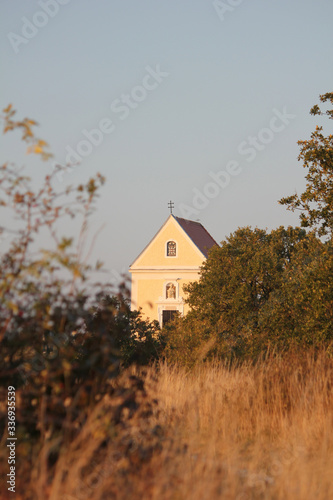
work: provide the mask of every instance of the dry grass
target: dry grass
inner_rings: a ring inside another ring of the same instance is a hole
[[[68,449],[60,461],[53,481],[47,490],[46,498],[72,500],[91,499],[148,500],[247,500],[254,499],[327,500],[333,498],[333,403],[332,399],[333,363],[323,354],[316,358],[310,355],[300,355],[264,361],[255,366],[245,365],[229,368],[220,364],[202,366],[191,372],[178,367],[163,365],[149,369],[145,375],[145,390],[138,401],[138,410],[131,415],[126,414],[124,423],[113,428],[106,441],[102,429],[108,427],[108,414],[116,404],[109,401],[100,402],[78,438]],[[159,404],[151,406],[151,401],[156,398]]]
[[[268,361],[255,367],[244,366],[230,370],[219,365],[202,367],[195,372],[187,373],[178,368],[161,367],[157,390],[165,423],[174,433],[178,442],[183,441],[188,445],[185,455],[177,457],[175,446],[169,451],[171,458],[168,468],[162,468],[153,498],[206,499],[303,499],[333,499],[333,403],[331,393],[333,377],[332,364],[327,365],[322,357],[316,361],[309,357],[301,362],[297,359]]]

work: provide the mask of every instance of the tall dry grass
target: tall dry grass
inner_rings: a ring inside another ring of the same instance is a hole
[[[137,401],[137,408],[130,416],[127,408],[126,422],[115,427],[106,441],[103,429],[108,428],[108,415],[116,403],[107,400],[100,402],[78,438],[66,451],[59,462],[56,475],[46,491],[52,499],[78,500],[82,499],[171,500],[248,500],[252,499],[317,500],[333,500],[333,362],[324,355],[297,354],[265,360],[253,366],[249,364],[231,367],[218,364],[203,365],[190,372],[180,367],[163,364],[145,371],[145,390]],[[151,404],[157,398],[158,404]]]
[[[205,366],[189,374],[178,368],[161,367],[158,388],[159,399],[165,421],[188,447],[185,455],[171,464],[165,477],[177,477],[178,487],[172,487],[174,493],[166,494],[161,485],[166,483],[163,471],[160,477],[160,491],[153,498],[164,498],[215,499],[219,498],[232,499],[333,499],[333,403],[331,394],[333,377],[332,365],[321,356],[316,360],[309,356],[302,360],[292,357],[267,361],[254,366],[247,365],[231,369],[218,365]]]

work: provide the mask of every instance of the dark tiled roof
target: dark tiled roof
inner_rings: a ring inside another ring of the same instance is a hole
[[[200,223],[174,216],[174,217],[182,228],[187,234],[192,241],[207,258],[208,252],[214,245],[218,245],[205,228]]]

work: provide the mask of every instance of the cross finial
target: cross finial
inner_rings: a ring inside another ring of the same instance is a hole
[[[174,207],[174,203],[170,200],[168,204],[168,208],[170,209],[170,213],[172,214],[172,211]]]

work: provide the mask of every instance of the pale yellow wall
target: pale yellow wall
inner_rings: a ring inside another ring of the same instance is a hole
[[[185,314],[188,312],[189,308],[181,298],[185,299],[185,294],[182,289],[183,285],[198,280],[200,267],[203,262],[204,256],[197,248],[189,238],[173,217],[169,217],[166,223],[152,241],[131,266],[130,271],[132,275],[132,288],[131,295],[132,309],[137,309],[142,308],[143,317],[152,320],[159,320],[158,309],[172,308],[180,310]],[[170,281],[178,284],[179,294],[175,302],[166,299],[164,285]],[[177,257],[166,257],[166,243],[170,240],[176,241],[177,245]]]
[[[138,303],[145,313],[147,317],[148,315],[152,320],[157,318],[157,304],[158,298],[162,295],[163,287],[165,280],[163,279],[138,279]]]
[[[189,239],[177,222],[171,217],[153,242],[149,246],[135,262],[135,267],[148,266],[200,266],[202,263],[202,254],[198,251],[193,243]],[[175,240],[177,243],[177,257],[166,257],[166,252],[165,248],[167,240]]]
[[[172,302],[165,301],[164,290],[165,291],[164,285],[168,282],[173,282],[177,280],[179,287],[179,297],[186,298],[186,295],[183,291],[183,285],[187,284],[198,279],[199,273],[193,271],[190,273],[184,273],[180,272],[174,273],[151,273],[150,275],[147,273],[137,273],[133,272],[132,277],[132,289],[133,297],[132,308],[137,309],[142,308],[143,317],[148,318],[151,320],[158,320],[158,303],[161,297],[165,304],[172,304]],[[184,310],[184,314],[188,313],[189,307],[187,304],[183,304]]]

